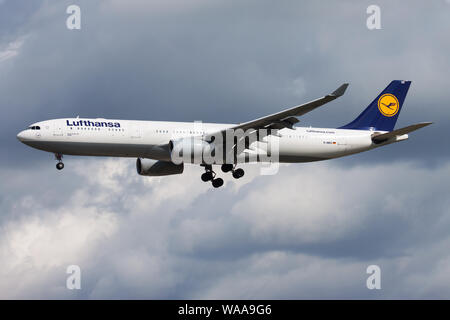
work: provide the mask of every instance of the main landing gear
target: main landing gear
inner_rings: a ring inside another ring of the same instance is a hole
[[[207,182],[207,181],[211,181],[214,188],[218,188],[222,186],[224,182],[223,179],[219,178],[215,178],[216,174],[212,169],[212,166],[210,165],[204,165],[205,169],[205,174],[204,172],[201,176],[202,181]]]
[[[55,154],[55,159],[59,161],[58,162],[56,165],[56,167],[58,170],[62,170],[64,167],[64,162],[63,164],[62,159],[63,155],[58,153]]]
[[[212,165],[201,165],[205,167],[205,172],[201,176],[202,181],[206,182],[211,181],[214,188],[218,188],[222,186],[224,182],[222,178],[216,178],[216,174],[212,169]],[[235,179],[238,179],[244,176],[244,170],[240,168],[236,169],[234,164],[224,164],[221,166],[221,170],[225,173],[232,171],[232,174]]]
[[[224,164],[221,166],[221,170],[226,173],[227,172],[232,171],[232,174],[235,179],[238,179],[244,176],[244,170],[240,168],[236,169],[235,170],[235,165],[231,164]]]

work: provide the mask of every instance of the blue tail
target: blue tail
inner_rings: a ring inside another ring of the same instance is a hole
[[[388,131],[392,131],[394,128],[410,85],[412,81],[393,80],[361,114],[356,119],[340,128],[341,129],[377,130]]]

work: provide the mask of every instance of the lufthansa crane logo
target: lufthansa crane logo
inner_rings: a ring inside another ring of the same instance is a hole
[[[397,98],[392,94],[384,94],[379,98],[378,103],[378,109],[384,116],[391,117],[398,113],[399,108],[399,104]]]

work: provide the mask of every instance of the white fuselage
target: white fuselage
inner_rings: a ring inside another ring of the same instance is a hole
[[[170,161],[167,150],[161,147],[173,139],[210,134],[233,126],[233,124],[222,124],[187,122],[144,121],[97,119],[65,118],[38,122],[18,134],[18,139],[30,146],[42,150],[58,154],[71,155],[125,157],[134,157]],[[366,130],[359,130],[295,127],[291,129],[285,128],[279,131],[279,136],[271,136],[264,138],[267,144],[276,142],[279,149],[279,162],[304,162],[330,159],[368,150],[379,146],[372,143],[371,136],[374,132]],[[259,146],[254,148],[250,145],[250,152],[260,152]]]

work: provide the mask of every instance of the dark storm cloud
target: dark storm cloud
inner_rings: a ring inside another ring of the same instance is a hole
[[[15,37],[22,32],[27,31],[26,28],[31,17],[38,9],[42,5],[43,1],[39,0],[33,1],[24,1],[4,0],[0,0],[0,43],[8,42],[15,40]]]
[[[126,4],[114,1],[77,1],[82,9],[82,31],[70,31],[65,28],[66,8],[70,1],[44,3],[39,9],[27,9],[31,19],[22,25],[10,25],[9,37],[27,35],[17,56],[0,64],[3,75],[0,82],[1,109],[8,114],[8,122],[1,129],[2,143],[14,150],[1,160],[12,165],[18,163],[17,158],[34,156],[40,160],[48,158],[27,150],[14,139],[17,131],[32,122],[51,118],[75,116],[163,120],[226,122],[241,122],[316,98],[333,90],[344,81],[352,84],[344,97],[302,118],[300,124],[335,127],[350,121],[393,79],[411,79],[413,83],[398,125],[430,120],[437,123],[413,136],[417,140],[406,147],[398,146],[357,158],[362,161],[417,157],[429,161],[449,154],[436,143],[431,143],[433,137],[446,135],[449,118],[446,95],[449,41],[444,32],[450,23],[447,17],[449,6],[444,0],[426,4],[418,1],[406,6],[400,2],[381,2],[383,30],[369,31],[365,24],[367,2],[326,3],[286,1],[275,4],[268,2],[210,2],[194,1],[188,4],[153,2],[149,4],[137,1]],[[4,2],[2,12],[17,9],[19,2]],[[418,11],[427,22],[426,26],[417,22],[414,18]],[[417,147],[424,151],[417,155]]]
[[[450,41],[447,36],[450,5],[445,1],[378,2],[382,10],[382,30],[370,31],[366,28],[366,8],[372,1],[345,2],[289,1],[141,1],[49,1],[25,6],[23,1],[1,1],[0,62],[0,104],[4,117],[0,131],[3,146],[0,191],[0,298],[51,298],[449,298],[448,214],[449,152],[445,145],[449,116],[447,97]],[[136,175],[133,159],[94,159],[67,157],[64,172],[55,172],[52,156],[26,147],[14,139],[17,132],[33,121],[70,116],[160,120],[241,122],[310,100],[332,91],[343,82],[352,83],[345,96],[300,119],[302,125],[338,126],[354,119],[392,79],[409,79],[413,82],[397,126],[429,120],[437,123],[411,135],[411,140],[331,162],[283,166],[277,176],[261,176],[250,165],[243,179],[237,182],[225,175],[226,185],[220,191],[200,182],[201,168],[189,166],[182,176],[148,178]],[[65,289],[65,266],[79,263],[83,271],[83,289],[79,293]],[[370,263],[382,266],[382,291],[376,292],[365,289],[366,268]],[[82,8],[82,30],[69,32],[65,27],[67,5],[77,3]],[[12,22],[6,13],[18,13]]]
[[[25,194],[19,187],[22,183],[1,186],[2,195],[7,191],[16,200],[13,206],[2,202],[1,211],[13,214],[0,225],[0,259],[4,261],[0,275],[0,297],[45,298],[276,298],[364,298],[379,297],[416,298],[433,296],[443,298],[450,293],[448,284],[439,289],[439,281],[445,280],[448,263],[448,202],[444,192],[450,187],[440,177],[449,175],[449,165],[431,169],[418,167],[413,163],[393,163],[388,167],[367,165],[346,169],[319,163],[306,167],[285,166],[277,176],[256,177],[254,168],[248,167],[246,179],[237,185],[227,176],[226,187],[219,194],[208,185],[198,183],[199,168],[189,167],[183,176],[148,179],[129,174],[133,167],[127,160],[108,160],[99,167],[100,161],[80,159],[57,181],[59,188],[51,188],[45,181],[40,189],[29,188]],[[83,271],[83,289],[77,293],[63,288],[66,265],[79,264]],[[376,263],[383,269],[383,291],[375,293],[365,289],[366,266]],[[39,174],[30,175],[26,172],[14,172],[18,180],[39,181]],[[428,289],[422,290],[424,283],[430,283]],[[38,171],[46,170],[43,162]],[[341,188],[352,184],[354,188]]]

